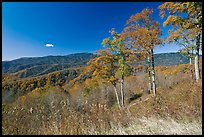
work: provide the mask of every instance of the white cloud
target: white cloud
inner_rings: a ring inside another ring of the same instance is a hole
[[[44,46],[49,47],[54,47],[54,45],[52,44],[47,44]]]

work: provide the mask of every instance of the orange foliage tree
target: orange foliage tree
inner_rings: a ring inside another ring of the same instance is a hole
[[[151,16],[153,12],[154,11],[147,8],[146,8],[141,11],[141,12],[131,16],[129,20],[127,21],[126,25],[127,25],[123,32],[128,40],[130,45],[131,45],[133,51],[137,53],[140,53],[140,55],[145,57],[148,61],[148,65],[149,83],[149,92],[152,93],[153,91],[153,95],[156,96],[156,87],[155,78],[154,59],[154,50],[153,50],[156,45],[162,44],[162,39],[158,38],[162,35],[161,30],[159,26],[159,23],[154,20]]]
[[[118,79],[115,74],[117,70],[117,68],[115,56],[114,56],[106,51],[104,50],[100,50],[97,52],[101,55],[97,57],[92,59],[87,63],[88,65],[86,72],[87,73],[91,73],[93,77],[99,80],[103,80],[109,83],[113,86],[115,93],[119,109],[121,107],[117,89],[116,87],[118,80]]]
[[[111,32],[111,37],[105,38],[102,42],[103,46],[104,44],[104,49],[98,50],[97,52],[99,55],[99,57],[93,59],[88,63],[89,65],[89,70],[93,71],[93,76],[101,78],[106,81],[112,84],[113,85],[117,100],[119,109],[122,105],[123,108],[125,106],[124,95],[125,97],[124,90],[124,80],[125,76],[127,76],[131,74],[132,65],[130,64],[133,62],[131,56],[131,51],[126,43],[126,41],[124,35],[120,34],[119,34],[113,29],[111,29],[110,34]],[[120,82],[121,97],[121,101],[120,103],[119,95],[117,91],[116,86],[118,82]]]

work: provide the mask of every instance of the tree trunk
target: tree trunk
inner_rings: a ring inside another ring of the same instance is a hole
[[[151,61],[152,75],[152,85],[153,91],[153,95],[156,96],[156,88],[155,75],[154,62],[154,56],[153,52],[154,54],[153,49],[152,47],[151,52],[151,59],[152,63]]]
[[[151,70],[150,59],[150,55],[149,53],[147,58],[148,60],[148,76],[149,82],[149,86],[148,90],[151,95],[152,90],[152,86],[151,77]]]
[[[192,57],[190,57],[189,60],[189,62],[190,74],[191,79],[193,79],[193,75],[192,64]]]
[[[195,58],[195,70],[196,82],[198,82],[199,78],[200,80],[199,71],[199,54],[200,40],[200,33],[197,37],[196,45]]]
[[[124,99],[124,76],[125,72],[124,72],[125,70],[124,66],[125,68],[125,58],[123,54],[122,56],[122,64],[121,77],[121,106],[124,107],[125,106]]]
[[[116,87],[116,85],[114,85],[114,89],[117,101],[118,105],[119,110],[120,108],[120,103],[117,90]]]
[[[124,84],[124,74],[122,74],[121,85],[121,104],[123,108],[124,106],[124,88],[123,90]]]

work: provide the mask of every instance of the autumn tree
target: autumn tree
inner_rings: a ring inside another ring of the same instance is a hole
[[[117,69],[115,56],[109,53],[105,50],[99,50],[98,53],[100,56],[97,57],[92,59],[87,63],[88,65],[88,70],[87,68],[86,73],[91,73],[93,77],[94,77],[100,80],[101,79],[109,83],[113,86],[117,101],[119,109],[120,107],[121,109],[120,102],[118,92],[116,87],[118,80],[118,79],[115,74],[116,74]]]
[[[108,37],[109,38],[104,39],[102,43],[106,49],[107,50],[113,55],[115,56],[117,61],[117,65],[118,69],[117,68],[116,76],[118,76],[120,80],[121,98],[121,104],[123,108],[125,104],[124,99],[125,92],[124,91],[124,80],[125,76],[126,76],[130,75],[131,71],[131,65],[132,61],[131,56],[131,50],[129,48],[127,42],[126,44],[125,36],[122,34],[118,34],[115,30],[114,28],[110,31],[112,38]]]
[[[170,36],[168,36],[178,40],[179,39],[183,39],[183,37],[178,37],[178,35],[174,35],[180,33],[187,36],[185,37],[189,39],[187,39],[182,42],[193,40],[192,39],[196,41],[193,47],[193,48],[195,51],[195,70],[196,80],[197,82],[200,78],[199,69],[199,50],[203,47],[201,47],[202,27],[202,2],[165,2],[165,3],[159,6],[160,11],[160,15],[163,19],[166,15],[166,11],[168,14],[168,15],[167,19],[164,21],[163,26],[170,25],[172,26]],[[192,45],[190,45],[191,47],[192,49]]]
[[[156,96],[156,87],[155,78],[154,59],[154,47],[157,45],[162,44],[162,40],[159,38],[161,35],[161,31],[159,25],[159,23],[154,20],[151,16],[153,12],[154,11],[147,8],[146,8],[141,11],[141,12],[131,16],[129,20],[127,21],[126,25],[127,25],[125,29],[124,28],[124,32],[126,36],[129,41],[129,43],[134,51],[137,53],[139,52],[142,57],[143,55],[146,59],[147,58],[148,64],[148,68],[149,88],[149,92],[152,93],[153,91],[153,95]]]
[[[123,35],[119,34],[113,29],[111,29],[110,34],[111,32],[111,37],[105,38],[102,42],[103,46],[104,44],[104,49],[98,50],[97,52],[99,56],[98,57],[93,59],[88,63],[89,67],[89,71],[92,71],[93,76],[96,77],[100,78],[112,84],[114,88],[115,93],[119,109],[120,108],[125,106],[124,99],[125,92],[124,91],[124,82],[125,76],[126,76],[130,75],[131,71],[131,62],[132,62],[129,48],[128,47],[125,43],[125,38]],[[116,86],[120,81],[121,99],[121,101],[119,98],[119,94],[118,94]]]

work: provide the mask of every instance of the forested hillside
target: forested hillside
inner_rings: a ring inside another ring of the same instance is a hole
[[[155,66],[170,66],[182,64],[186,64],[189,63],[189,58],[187,56],[177,53],[162,53],[158,54],[155,54]]]
[[[56,71],[48,74],[32,78],[20,79],[14,76],[10,75],[3,75],[2,82],[2,98],[3,102],[10,102],[16,99],[20,96],[25,95],[30,92],[34,90],[34,89],[39,90],[47,89],[51,86],[61,86],[65,83],[68,82],[73,79],[80,75],[81,71],[82,73],[82,68],[71,69],[71,68],[69,69],[65,69],[60,71]]]
[[[46,74],[59,70],[60,70],[72,67],[76,67],[85,66],[88,61],[92,58],[96,56],[90,53],[75,53],[77,54],[72,54],[64,56],[50,56],[42,57],[22,58],[10,61],[3,61],[2,64],[2,72],[5,73],[16,73],[17,76],[22,77],[28,77]],[[19,74],[19,73],[23,73],[24,74]]]
[[[86,66],[88,61],[96,56],[97,55],[95,55],[91,53],[78,53],[76,54],[72,54],[65,56],[54,56],[40,57],[26,58],[22,58],[10,61],[3,61],[2,64],[2,72],[7,74],[11,73],[16,76],[20,78],[33,77],[38,76],[65,69],[70,68],[76,68],[82,66]],[[188,57],[178,53],[161,53],[159,54],[155,54],[155,65],[158,66],[169,66],[188,63],[189,61]],[[146,63],[147,65],[147,60]]]

